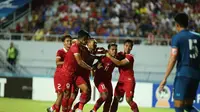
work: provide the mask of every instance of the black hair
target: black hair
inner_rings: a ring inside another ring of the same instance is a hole
[[[90,38],[90,36],[88,32],[84,30],[80,30],[78,33],[78,39],[85,38]]]
[[[61,42],[64,42],[66,38],[72,39],[72,36],[70,35],[64,35],[61,40],[63,41]]]
[[[185,13],[177,13],[175,17],[174,18],[175,22],[181,26],[181,27],[186,28],[188,27],[188,23],[189,19],[188,15]]]
[[[133,45],[133,41],[129,39],[128,39],[123,42],[125,43],[123,44],[130,43],[132,47]]]
[[[117,44],[115,43],[112,43],[108,44],[108,49],[109,49],[113,46],[117,47]]]

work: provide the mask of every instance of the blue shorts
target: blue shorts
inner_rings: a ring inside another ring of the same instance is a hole
[[[182,100],[191,99],[195,99],[196,97],[196,95],[199,83],[199,80],[186,77],[182,76],[177,76],[175,77],[174,86],[174,99],[177,100]]]

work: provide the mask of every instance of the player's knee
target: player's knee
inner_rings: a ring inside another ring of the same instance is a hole
[[[107,100],[107,95],[103,95],[101,96],[104,101]]]
[[[69,91],[65,91],[64,93],[64,97],[67,98],[71,97],[70,96],[70,92]]]
[[[181,108],[179,107],[184,107],[184,101],[180,100],[174,100],[174,107]]]
[[[115,101],[119,102],[121,97],[117,96],[114,97],[114,101]]]
[[[89,92],[89,90],[87,86],[86,85],[82,87],[81,90],[82,92],[87,93]]]
[[[57,96],[58,98],[62,98],[63,97],[63,93],[59,92],[58,91]]]
[[[76,95],[77,94],[73,93],[70,95],[70,98],[75,99]]]
[[[108,97],[107,93],[103,92],[105,93],[101,93],[101,98],[105,101]]]
[[[58,91],[57,96],[62,96],[63,94],[63,92],[59,92]]]
[[[126,97],[126,100],[129,105],[132,100],[132,98],[130,97]]]

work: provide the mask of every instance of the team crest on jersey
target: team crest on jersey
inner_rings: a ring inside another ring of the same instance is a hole
[[[68,89],[70,88],[70,84],[68,82],[66,85],[67,90]]]

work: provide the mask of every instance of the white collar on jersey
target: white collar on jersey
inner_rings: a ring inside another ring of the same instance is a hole
[[[68,52],[68,50],[63,47],[63,50],[66,52]]]

